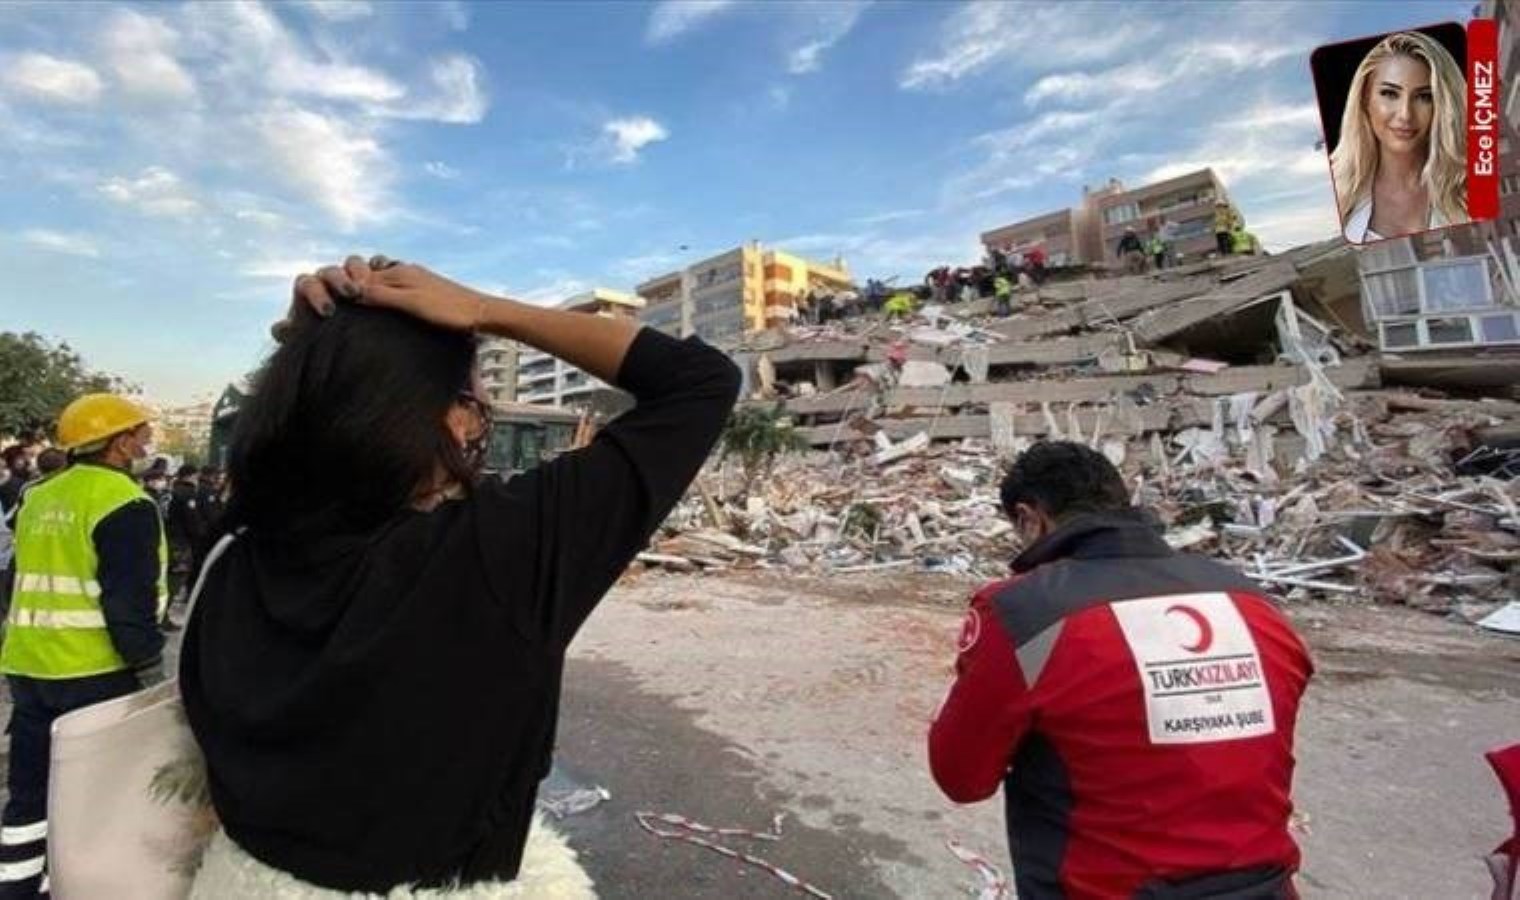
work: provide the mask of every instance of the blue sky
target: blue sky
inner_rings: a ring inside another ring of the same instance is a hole
[[[1470,16],[1472,3],[1073,4],[704,2],[686,3],[427,3],[0,4],[0,330],[35,330],[75,345],[92,365],[133,379],[161,403],[214,392],[258,363],[295,273],[354,251],[415,260],[479,286],[546,304],[595,285],[629,290],[641,280],[752,238],[823,258],[841,253],[857,275],[918,277],[933,264],[974,260],[979,231],[1074,203],[1083,186],[1117,176],[1132,184],[1212,164],[1270,250],[1331,236],[1336,229],[1307,60],[1318,43]]]

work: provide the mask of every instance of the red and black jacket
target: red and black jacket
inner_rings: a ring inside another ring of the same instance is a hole
[[[1307,650],[1285,617],[1254,583],[1223,564],[1174,551],[1141,519],[1118,515],[1077,517],[1030,548],[1014,562],[1015,577],[987,585],[975,595],[962,630],[955,681],[928,736],[931,770],[944,793],[960,803],[987,799],[1003,784],[1017,890],[1020,898],[1289,898],[1300,853],[1288,829],[1297,706],[1313,670]]]

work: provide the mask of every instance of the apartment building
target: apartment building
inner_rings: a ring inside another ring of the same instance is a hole
[[[500,364],[503,378],[511,370],[514,389],[511,397],[491,395],[492,400],[561,407],[586,405],[595,392],[612,389],[606,383],[553,356],[523,345],[514,345],[515,359],[510,365],[504,361]],[[644,307],[644,299],[622,292],[600,288],[567,298],[557,305],[558,309],[586,314],[617,317],[635,317]],[[488,364],[483,357],[481,366],[483,381]]]
[[[760,330],[788,317],[800,298],[809,292],[834,293],[853,289],[853,282],[842,260],[822,263],[780,250],[767,250],[757,242],[751,242],[678,270],[652,278],[637,286],[636,293],[646,303],[640,317],[645,324],[676,336],[695,334],[714,344],[732,343],[746,332]]]
[[[1085,188],[1079,205],[994,229],[980,235],[984,248],[1011,253],[1025,252],[1041,245],[1051,265],[1107,265],[1115,261],[1117,244],[1128,227],[1145,237],[1170,222],[1176,227],[1173,251],[1185,259],[1200,259],[1214,250],[1213,222],[1214,200],[1229,199],[1225,187],[1213,170],[1206,168],[1129,190],[1117,178],[1096,189]]]

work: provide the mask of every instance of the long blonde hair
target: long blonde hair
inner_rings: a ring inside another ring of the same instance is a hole
[[[1344,220],[1360,200],[1370,195],[1379,160],[1379,146],[1366,112],[1368,79],[1382,61],[1401,54],[1424,62],[1431,73],[1431,87],[1434,112],[1429,132],[1427,159],[1420,175],[1433,207],[1450,223],[1467,222],[1465,116],[1466,82],[1463,73],[1448,51],[1436,40],[1417,32],[1401,32],[1388,35],[1374,47],[1360,63],[1351,82],[1337,145],[1331,155],[1332,172],[1340,214]]]

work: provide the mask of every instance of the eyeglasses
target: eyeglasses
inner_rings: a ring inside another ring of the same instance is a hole
[[[471,390],[461,390],[457,396],[456,401],[472,409],[481,420],[484,430],[489,430],[493,417],[492,409],[489,403],[478,396]]]

